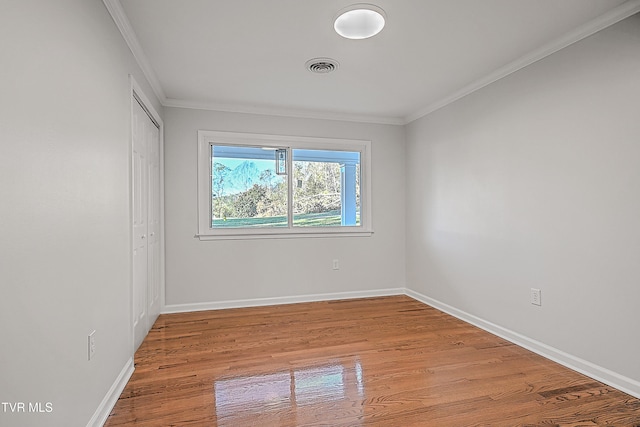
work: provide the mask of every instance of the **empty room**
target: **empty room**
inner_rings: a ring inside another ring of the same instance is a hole
[[[0,427],[131,426],[640,426],[640,47],[640,0],[379,0],[363,3],[341,0],[5,0],[0,9]]]

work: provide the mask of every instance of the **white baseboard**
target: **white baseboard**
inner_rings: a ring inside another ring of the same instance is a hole
[[[409,289],[405,289],[405,294],[417,300],[502,338],[571,369],[640,399],[640,382],[557,349],[500,326],[487,321]]]
[[[102,427],[106,421],[110,413],[124,389],[134,371],[134,365],[133,358],[130,358],[125,365],[107,393],[87,425],[87,427]]]
[[[405,295],[405,288],[392,288],[377,290],[344,292],[281,297],[235,300],[199,303],[166,305],[161,309],[162,314],[210,310],[264,306],[310,302],[375,297],[397,295]]]

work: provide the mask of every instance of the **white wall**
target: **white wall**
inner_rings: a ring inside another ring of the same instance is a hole
[[[87,424],[131,356],[129,226],[129,142],[130,100],[128,74],[133,72],[152,97],[128,49],[101,0],[21,1],[2,2],[0,9],[0,215],[0,402],[51,403],[51,413],[12,413],[0,405],[0,426],[82,426]],[[92,361],[87,361],[87,334],[96,329],[97,351]]]
[[[165,121],[166,287],[166,302],[169,306],[183,304],[204,304],[208,307],[241,299],[246,306],[247,300],[304,296],[344,292],[378,291],[389,288],[401,288],[405,286],[404,241],[404,136],[402,127],[393,126],[219,112],[174,108],[165,108]],[[372,237],[200,241],[194,237],[197,231],[196,169],[197,157],[197,133],[199,129],[272,134],[372,140],[373,227],[375,232]],[[332,271],[332,259],[340,259],[340,270]]]
[[[640,393],[640,352],[638,304],[640,292],[640,15],[633,16],[407,126],[407,285],[412,290],[490,322],[621,375]],[[535,307],[529,303],[530,287],[542,288],[542,307]]]

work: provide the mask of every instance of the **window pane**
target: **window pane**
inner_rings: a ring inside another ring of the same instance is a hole
[[[346,151],[311,150],[293,149],[293,208],[294,212],[293,225],[300,227],[359,226],[360,222],[360,152]]]
[[[274,150],[258,147],[219,145],[213,145],[211,155],[211,190],[212,195],[211,212],[211,228],[282,227],[288,227],[287,210],[287,181],[286,176],[276,174],[276,158]]]

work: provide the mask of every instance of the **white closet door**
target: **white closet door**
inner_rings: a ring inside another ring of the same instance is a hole
[[[133,268],[133,307],[134,349],[138,348],[159,315],[160,307],[160,246],[159,242],[160,214],[160,176],[159,133],[158,129],[138,102],[133,102],[132,127],[132,146],[133,238],[132,258]]]
[[[160,148],[159,129],[149,119],[146,128],[146,133],[149,139],[147,146],[148,150],[148,235],[147,243],[148,259],[148,290],[147,294],[148,300],[147,308],[148,312],[148,330],[150,330],[160,313],[161,253],[160,238]]]

